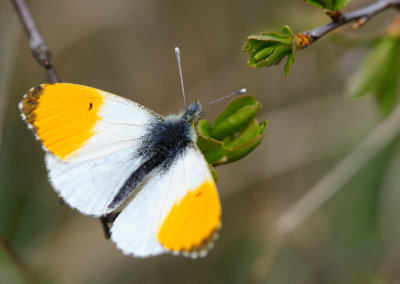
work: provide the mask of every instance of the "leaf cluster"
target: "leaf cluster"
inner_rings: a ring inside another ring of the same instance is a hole
[[[214,166],[222,165],[236,161],[246,156],[260,144],[264,136],[264,132],[268,123],[266,120],[260,123],[255,117],[261,108],[261,103],[255,99],[253,95],[245,95],[233,99],[221,113],[216,118],[213,123],[204,119],[199,121],[197,128],[198,135],[197,144],[204,155],[208,163]]]
[[[284,57],[288,56],[284,69],[285,76],[288,76],[290,68],[294,61],[295,57],[294,39],[292,31],[287,25],[282,28],[282,33],[270,32],[266,32],[256,35],[251,35],[247,37],[247,40],[242,50],[249,53],[249,58],[247,64],[251,67],[255,68],[266,67],[279,64]]]
[[[295,51],[304,48],[310,44],[309,39],[305,34],[301,33],[294,35],[288,26],[284,26],[282,29],[282,33],[272,32],[265,32],[255,35],[249,35],[247,38],[242,51],[250,53],[247,62],[248,66],[255,68],[266,67],[279,64],[283,58],[287,56],[287,60],[284,69],[284,73],[287,77],[289,74],[289,70],[295,59]],[[351,2],[351,0],[305,0],[305,2],[312,6],[324,9],[331,15],[335,15],[341,9]]]
[[[316,7],[325,9],[333,12],[341,10],[343,8],[353,0],[304,0],[310,5]]]

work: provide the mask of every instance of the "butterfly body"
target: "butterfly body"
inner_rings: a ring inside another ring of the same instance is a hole
[[[193,147],[197,137],[194,130],[193,124],[197,123],[202,114],[202,107],[198,101],[189,105],[185,111],[178,115],[170,115],[163,119],[157,118],[147,124],[145,133],[141,138],[139,147],[134,155],[136,159],[141,159],[145,161],[138,169],[131,174],[108,207],[114,209],[123,202],[147,175],[156,167],[160,166],[160,173],[167,173],[170,167],[177,159],[181,158],[182,154],[191,146]]]
[[[130,200],[114,222],[111,229],[111,238],[124,253],[144,257],[169,252],[195,257],[204,256],[211,247],[220,226],[221,209],[216,186],[204,157],[196,145],[196,136],[194,127],[202,113],[202,107],[198,102],[192,103],[181,114],[164,117],[134,102],[100,90],[75,84],[59,83],[41,85],[30,90],[19,105],[22,117],[34,132],[46,153],[45,159],[50,181],[56,191],[66,204],[84,214],[99,217],[109,213],[116,209],[134,192],[134,197]]]

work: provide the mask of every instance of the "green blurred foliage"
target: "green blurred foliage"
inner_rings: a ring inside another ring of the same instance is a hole
[[[400,58],[399,54],[400,50],[400,37],[387,35],[378,40],[372,47],[370,51],[363,61],[349,80],[347,84],[347,93],[354,98],[359,98],[368,95],[373,95],[378,105],[380,110],[383,115],[389,115],[397,104],[398,100],[398,84],[400,73]]]

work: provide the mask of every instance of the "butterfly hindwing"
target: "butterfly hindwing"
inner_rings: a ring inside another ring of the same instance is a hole
[[[100,216],[110,212],[115,208],[108,208],[116,194],[130,174],[141,164],[141,160],[132,159],[134,154],[132,150],[125,149],[92,160],[75,163],[64,162],[51,153],[47,153],[45,159],[50,181],[53,187],[64,201],[68,205],[86,215]]]
[[[58,83],[56,84],[44,84],[30,90],[23,100],[20,105],[21,114],[42,144],[46,152],[46,163],[52,185],[67,204],[85,214],[99,216],[106,214],[112,210],[108,205],[120,187],[134,170],[142,163],[141,159],[135,156],[135,151],[140,143],[140,138],[146,133],[146,125],[163,118],[144,107],[131,101],[97,89],[73,84]]]
[[[220,225],[221,208],[216,187],[207,164],[199,149],[192,143],[183,153],[167,170],[163,171],[162,167],[156,168],[143,186],[116,219],[111,230],[111,238],[124,253],[142,257],[168,252],[194,256],[204,256],[212,244]]]

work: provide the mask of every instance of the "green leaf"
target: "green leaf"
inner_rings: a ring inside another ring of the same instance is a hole
[[[254,62],[254,64],[258,64],[255,62],[260,62],[261,60],[266,59],[274,52],[277,47],[277,45],[275,44],[268,46],[262,49],[256,53],[255,53],[253,58]]]
[[[305,0],[308,4],[313,6],[316,7],[326,9],[332,11],[336,11],[340,10],[345,7],[345,6],[351,2],[351,0]]]
[[[210,170],[213,177],[215,183],[217,183],[218,179],[218,177],[214,167],[210,166]]]
[[[264,121],[260,125],[255,118],[240,135],[225,147],[225,155],[228,162],[232,162],[240,159],[246,156],[258,146],[261,142],[263,138],[263,134],[268,123],[268,121]]]
[[[206,137],[204,136],[198,135],[197,140],[197,144],[200,149],[204,155],[206,159],[209,164],[212,164],[223,158],[225,150],[224,149],[224,144],[221,142],[210,137]]]
[[[208,120],[202,119],[198,122],[197,127],[197,129],[200,135],[208,137],[211,137],[211,124]]]
[[[239,131],[249,123],[256,115],[260,109],[261,105],[254,97],[250,95],[246,95],[238,98],[230,102],[225,110],[217,117],[211,130],[211,136],[216,139],[220,140],[235,133]]]
[[[257,35],[252,35],[248,36],[248,40],[252,41],[252,43],[256,43],[261,42],[273,44],[284,44],[288,45],[291,44],[291,40],[290,36],[285,34],[283,35],[279,34],[275,32],[264,32]],[[287,32],[287,30],[285,27],[285,32]]]
[[[260,134],[263,134],[265,130],[268,125],[269,121],[267,120],[264,121],[259,124],[260,130]]]
[[[400,65],[399,50],[399,38],[396,38],[387,36],[378,41],[356,71],[350,78],[346,87],[346,91],[351,97],[358,98],[370,94],[375,96],[376,100],[383,115],[388,115],[397,103],[397,95]]]
[[[235,161],[244,157],[259,145],[263,137],[268,121],[264,121],[259,123],[255,117],[262,105],[251,95],[245,95],[236,98],[229,102],[225,109],[217,116],[213,125],[208,120],[200,120],[197,126],[197,144],[209,164],[212,171],[212,166],[216,166],[226,164]],[[215,180],[217,179],[215,172],[212,173]]]
[[[289,56],[284,69],[285,75],[288,75],[290,66],[293,64],[295,58],[294,53],[295,48],[294,41],[294,37],[290,27],[286,26],[282,28],[282,35],[275,32],[262,33],[257,35],[251,35],[247,37],[247,40],[242,50],[249,53],[249,57],[247,62],[248,66],[255,68],[267,67],[278,64],[285,56]]]
[[[230,150],[242,144],[246,143],[254,138],[260,134],[260,128],[258,123],[256,119],[253,119],[248,125],[246,128],[237,138],[226,144],[226,149]]]
[[[398,99],[397,95],[398,85],[398,81],[400,74],[399,50],[398,46],[393,46],[391,52],[388,56],[388,60],[386,66],[382,71],[385,72],[382,77],[382,79],[377,86],[377,91],[376,98],[381,111],[384,115],[388,115],[393,110],[397,103]]]
[[[288,77],[291,65],[293,64],[294,60],[294,54],[293,52],[289,54],[284,68],[284,72],[286,77]]]
[[[273,65],[277,65],[284,57],[292,53],[292,48],[287,46],[288,45],[277,45],[279,46],[275,46],[269,56],[260,60],[257,60],[259,61],[252,66],[256,68],[264,67],[268,67]]]
[[[225,137],[222,139],[222,143],[225,145],[229,144],[230,143],[235,139],[234,135],[232,135],[230,136]]]
[[[282,27],[282,32],[287,35],[292,37],[293,33],[291,29],[288,25],[286,25]]]
[[[225,152],[223,158],[216,162],[217,165],[229,163],[236,161],[246,156],[260,144],[263,138],[263,134],[269,121],[264,121],[260,123],[254,118],[248,125],[238,136],[228,143],[225,144]]]
[[[245,144],[240,145],[233,149],[227,150],[226,152],[226,156],[228,160],[228,162],[233,162],[238,160],[241,159],[247,155],[252,151],[261,143],[264,136],[260,135],[249,141]]]
[[[225,109],[217,116],[214,122],[214,127],[228,118],[232,115],[233,115],[244,106],[251,106],[258,105],[259,103],[255,98],[254,96],[250,95],[243,95],[245,96],[240,96],[235,98],[229,102]]]

